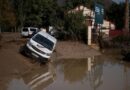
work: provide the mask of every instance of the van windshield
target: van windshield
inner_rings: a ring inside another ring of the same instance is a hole
[[[54,45],[54,43],[48,39],[43,36],[39,34],[36,35],[36,36],[32,38],[32,39],[45,47],[50,50],[52,50]]]

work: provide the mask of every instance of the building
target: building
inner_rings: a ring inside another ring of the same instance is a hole
[[[95,20],[94,22],[95,15],[93,10],[88,9],[88,8],[81,5],[82,6],[79,6],[69,11],[68,13],[75,13],[79,11],[83,11],[83,15],[88,17],[90,17],[86,19],[86,24],[87,22],[88,26],[91,26],[93,30],[94,27],[95,29],[95,23],[94,25]],[[102,26],[101,24],[102,29],[101,27],[102,30],[101,31],[105,34],[109,36],[109,30],[114,30],[115,29],[115,25],[111,22],[107,20],[104,19],[103,22]],[[96,28],[99,29],[99,27]],[[89,23],[89,24],[88,25],[88,23]],[[91,23],[91,24],[90,25],[90,23]],[[97,32],[98,32],[98,31],[97,30]]]

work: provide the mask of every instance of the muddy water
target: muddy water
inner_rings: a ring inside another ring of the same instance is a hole
[[[23,76],[16,79],[17,78],[12,79],[8,84],[8,86],[7,90],[130,90],[130,63],[121,61],[115,58],[110,57],[106,56],[99,56],[95,57],[90,57],[86,59],[76,60],[71,59],[69,60],[57,60],[52,63],[47,63],[49,64],[40,67],[40,68],[34,70],[33,69],[31,73]]]

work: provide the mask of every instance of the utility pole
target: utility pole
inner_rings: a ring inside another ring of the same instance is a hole
[[[95,4],[95,22],[98,26],[99,30],[98,40],[100,49],[102,50],[103,48],[103,43],[102,40],[103,42],[102,35],[101,29],[103,29],[101,27],[103,23],[104,17],[104,6],[100,4],[96,3]]]
[[[125,0],[125,4],[126,8],[125,9],[125,24],[124,33],[125,35],[129,35],[129,0]]]

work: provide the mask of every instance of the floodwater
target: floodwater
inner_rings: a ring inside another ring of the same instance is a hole
[[[8,84],[7,90],[130,90],[130,62],[124,62],[116,58],[105,56],[98,56],[94,57],[94,56],[86,59],[76,60],[72,59],[68,60],[55,60],[55,61],[42,66],[39,68],[34,70],[29,74],[25,75],[21,77],[12,79]]]

